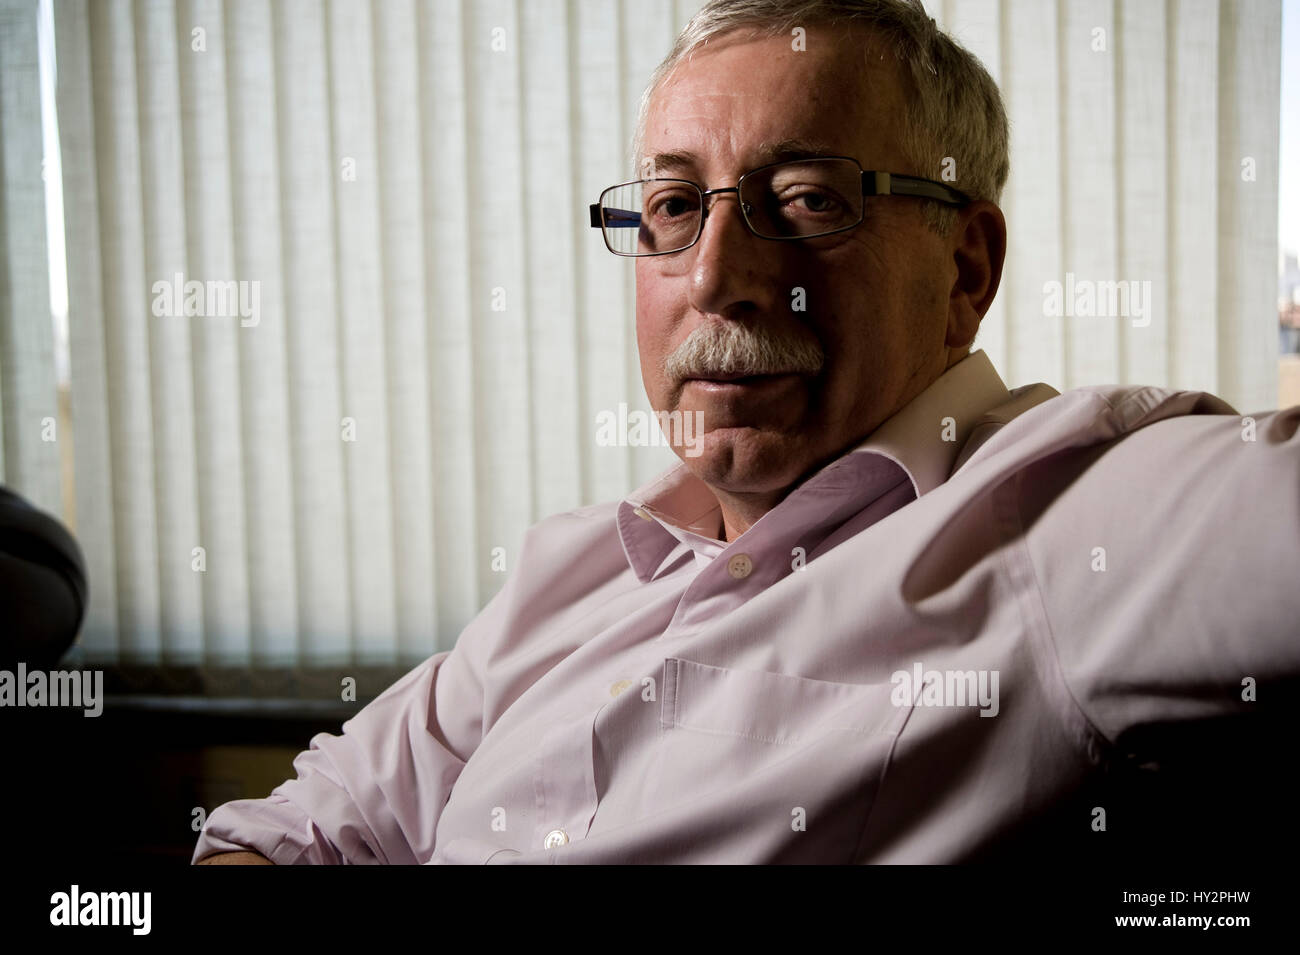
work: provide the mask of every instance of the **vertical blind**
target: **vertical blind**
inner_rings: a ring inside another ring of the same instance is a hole
[[[43,441],[42,422],[59,415],[49,307],[38,71],[38,0],[0,0],[0,130],[3,134],[3,200],[0,204],[0,415],[3,482],[73,525],[90,567],[90,607],[80,640],[86,662],[242,666],[410,664],[449,646],[505,578],[525,527],[553,513],[622,496],[676,459],[665,448],[601,447],[595,439],[598,413],[648,406],[639,379],[630,264],[609,255],[583,213],[603,187],[631,177],[628,147],[642,86],[698,3],[657,0],[227,0],[57,0],[53,9],[68,292],[71,431]],[[1111,380],[1212,390],[1247,412],[1276,400],[1275,286],[1280,3],[1209,0],[1062,2],[1028,0],[934,0],[930,12],[983,60],[1004,91],[1012,125],[1012,173],[1004,198],[1011,239],[1002,290],[977,339],[1012,386],[1042,379],[1061,389]],[[1044,287],[1071,274],[1090,281],[1150,281],[1150,322],[1045,314]],[[196,281],[246,291],[216,315],[185,315],[183,301],[159,304],[160,288]],[[74,463],[75,515],[64,511],[58,461],[66,449]]]

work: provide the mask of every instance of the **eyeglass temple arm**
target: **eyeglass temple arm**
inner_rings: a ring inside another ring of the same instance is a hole
[[[639,228],[641,223],[641,214],[630,210],[604,209],[605,221],[602,221],[602,206],[598,203],[589,205],[590,227],[595,228],[609,227],[614,228]]]
[[[956,189],[937,182],[909,176],[892,174],[885,172],[863,171],[862,176],[863,194],[867,196],[888,195],[902,195],[933,199],[951,205],[961,206],[971,202],[970,197]]]

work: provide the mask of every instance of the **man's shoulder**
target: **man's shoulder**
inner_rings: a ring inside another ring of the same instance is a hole
[[[1163,386],[1107,384],[1084,386],[1067,391],[1064,395],[1076,395],[1080,401],[1101,401],[1109,411],[1106,417],[1118,433],[1126,433],[1158,421],[1174,417],[1216,415],[1240,416],[1237,410],[1223,398],[1206,391],[1191,389],[1179,389]]]
[[[1198,536],[1210,548],[1233,540],[1261,555],[1271,554],[1264,542],[1293,534],[1300,519],[1295,489],[1300,481],[1300,406],[1242,414],[1221,398],[1207,392],[1151,386],[1098,385],[1072,389],[1023,413],[991,436],[965,466],[962,480],[1008,488],[1026,526],[1042,521],[1059,524],[1063,540],[1085,528],[1095,536],[1136,541],[1146,535],[1154,542],[1177,527],[1185,540]],[[1242,505],[1270,514],[1270,521],[1243,534]],[[1273,573],[1268,564],[1292,565],[1293,557],[1280,555],[1257,561],[1259,574]]]
[[[617,500],[610,500],[554,513],[536,522],[528,528],[527,534],[531,536],[552,537],[559,535],[573,535],[584,537],[594,534],[615,532],[618,509],[621,502]]]
[[[1045,385],[1029,385],[1011,391],[1009,400],[985,413],[972,427],[971,438],[958,462],[958,468],[994,457],[1022,457],[1026,463],[1073,448],[1091,447],[1136,435],[1151,426],[1172,419],[1195,416],[1203,428],[1235,428],[1242,417],[1228,402],[1208,392],[1155,386],[1106,384],[1078,387],[1058,394]]]
[[[456,647],[489,647],[488,654],[497,657],[529,642],[539,631],[551,632],[563,621],[579,618],[602,596],[628,587],[635,582],[618,533],[616,517],[619,502],[613,500],[554,513],[525,529],[517,553],[507,555],[505,582],[463,632]]]
[[[606,501],[552,514],[528,527],[524,534],[517,566],[527,571],[527,576],[535,581],[551,578],[557,573],[568,573],[580,562],[588,576],[598,569],[615,572],[627,567],[617,524],[619,501]]]
[[[1098,435],[1117,437],[1164,419],[1194,415],[1239,415],[1230,403],[1210,392],[1150,385],[1097,384],[1070,389],[1027,410],[1020,423],[1041,425],[1062,417],[1092,424]],[[1011,392],[1014,397],[1025,388]]]

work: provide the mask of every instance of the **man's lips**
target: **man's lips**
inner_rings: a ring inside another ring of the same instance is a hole
[[[710,394],[719,399],[737,400],[756,400],[762,397],[774,397],[785,394],[796,386],[805,377],[795,372],[752,375],[719,374],[716,378],[691,377],[684,380],[682,387],[702,394]]]
[[[783,377],[796,374],[792,372],[770,372],[768,373],[712,373],[690,376],[685,381],[693,381],[735,384],[758,383],[768,379]]]

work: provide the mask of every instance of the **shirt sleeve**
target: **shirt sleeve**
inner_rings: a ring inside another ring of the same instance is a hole
[[[1193,725],[1269,713],[1291,698],[1300,664],[1300,406],[1252,416],[1171,410],[1191,392],[1172,394],[1128,432],[1125,422],[1137,418],[1133,407],[1112,406],[1099,416],[1098,432],[1127,431],[1120,436],[1043,461],[1021,473],[1017,491],[1025,540],[1064,680],[1086,718],[1110,744],[1136,730],[1171,726],[1180,746]]]
[[[195,848],[192,863],[217,852],[254,850],[277,864],[423,864],[434,855],[438,821],[459,774],[482,738],[483,686],[482,655],[501,614],[503,593],[499,593],[465,630],[453,651],[436,654],[410,672],[343,724],[341,736],[319,733],[293,762],[298,778],[284,782],[265,799],[244,799],[221,805],[210,814]]]

